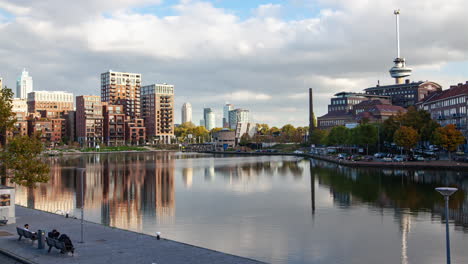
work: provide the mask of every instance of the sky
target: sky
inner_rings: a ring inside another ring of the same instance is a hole
[[[228,102],[251,111],[253,121],[278,126],[289,123],[299,127],[308,124],[308,87],[314,88],[314,104],[317,117],[325,114],[331,95],[343,91],[359,92],[378,83],[389,84],[394,83],[388,72],[396,55],[394,9],[401,9],[401,54],[413,70],[412,81],[431,80],[439,83],[445,88],[468,80],[468,23],[465,12],[468,8],[468,1],[460,0],[437,1],[433,0],[274,0],[269,1],[245,0],[86,0],[74,1],[52,0],[0,0],[0,75],[8,87],[13,87],[23,68],[27,69],[34,80],[34,90],[58,90],[72,92],[76,95],[100,95],[100,74],[109,70],[142,73],[143,84],[162,83],[174,84],[176,91],[176,123],[180,122],[180,108],[185,101],[192,104],[196,125],[202,117],[203,107],[213,107],[217,115],[217,124],[221,126],[222,106]]]

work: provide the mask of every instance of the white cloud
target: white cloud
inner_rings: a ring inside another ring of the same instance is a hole
[[[375,1],[319,0],[315,4],[322,8],[316,16],[293,20],[282,19],[281,14],[284,6],[269,4],[259,6],[251,17],[242,19],[231,12],[203,1],[181,1],[172,7],[171,17],[137,13],[135,8],[151,5],[159,8],[160,0],[94,0],[72,1],[0,0],[1,8],[17,16],[13,20],[0,26],[0,34],[9,40],[0,42],[1,74],[8,86],[12,86],[23,67],[28,67],[38,89],[67,90],[78,94],[99,94],[99,74],[109,69],[138,72],[142,72],[144,83],[166,82],[175,84],[178,108],[185,101],[191,101],[196,115],[204,105],[220,108],[226,100],[250,109],[257,121],[279,125],[290,121],[297,125],[305,125],[307,121],[307,88],[314,87],[316,114],[324,114],[330,96],[339,91],[358,91],[375,84],[392,82],[388,73],[394,56],[394,17],[392,12],[395,7],[401,8],[401,31],[402,53],[413,70],[415,79],[430,79],[448,84],[462,81],[460,76],[453,77],[442,70],[448,63],[468,60],[468,37],[464,32],[468,24],[464,17],[468,2],[460,0]],[[277,110],[296,108],[293,118],[290,112]]]

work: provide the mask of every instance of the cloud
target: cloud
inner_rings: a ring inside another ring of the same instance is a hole
[[[339,91],[360,91],[377,83],[392,83],[388,71],[395,55],[395,41],[393,8],[401,8],[401,48],[409,66],[414,69],[413,79],[441,81],[445,85],[460,82],[463,74],[453,75],[446,70],[447,65],[468,60],[468,36],[463,33],[468,25],[463,12],[468,6],[468,2],[457,0],[438,1],[432,0],[402,1],[332,0],[296,1],[296,7],[302,4],[319,9],[312,16],[301,18],[282,18],[282,11],[287,5],[266,4],[258,6],[251,16],[241,17],[229,10],[205,1],[181,1],[174,4],[157,0],[86,0],[73,2],[57,0],[38,1],[32,0],[0,0],[2,9],[15,16],[0,27],[0,34],[9,40],[0,42],[0,54],[2,61],[1,74],[7,85],[12,86],[23,67],[29,68],[37,90],[66,90],[77,94],[100,94],[99,74],[109,69],[142,73],[144,83],[166,82],[176,84],[176,102],[178,110],[186,100],[192,103],[196,121],[201,116],[203,105],[220,109],[226,101],[250,110],[257,121],[279,126],[286,122],[302,125],[307,125],[307,88],[313,87],[317,115],[325,113],[330,96]],[[142,12],[147,6],[159,12]],[[278,110],[296,108],[294,113]],[[159,15],[169,10],[168,15]]]

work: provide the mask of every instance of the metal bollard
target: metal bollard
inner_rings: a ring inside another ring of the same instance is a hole
[[[39,230],[37,231],[38,241],[38,249],[44,249],[45,245],[45,231],[41,230]]]

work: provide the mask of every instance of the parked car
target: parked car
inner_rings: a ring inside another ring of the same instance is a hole
[[[376,158],[381,158],[385,157],[386,154],[384,153],[378,152],[380,153],[375,153],[374,156]]]
[[[348,154],[345,154],[341,153],[337,155],[337,159],[346,159],[347,155]]]
[[[423,156],[419,155],[415,155],[414,158],[416,161],[424,161],[425,159]]]
[[[385,162],[391,162],[394,160],[392,158],[388,157],[384,157],[382,160]]]
[[[398,162],[403,162],[407,160],[407,157],[404,155],[398,155],[394,157],[393,160],[393,161]]]
[[[295,154],[304,154],[304,152],[299,150],[295,150],[294,153]]]

